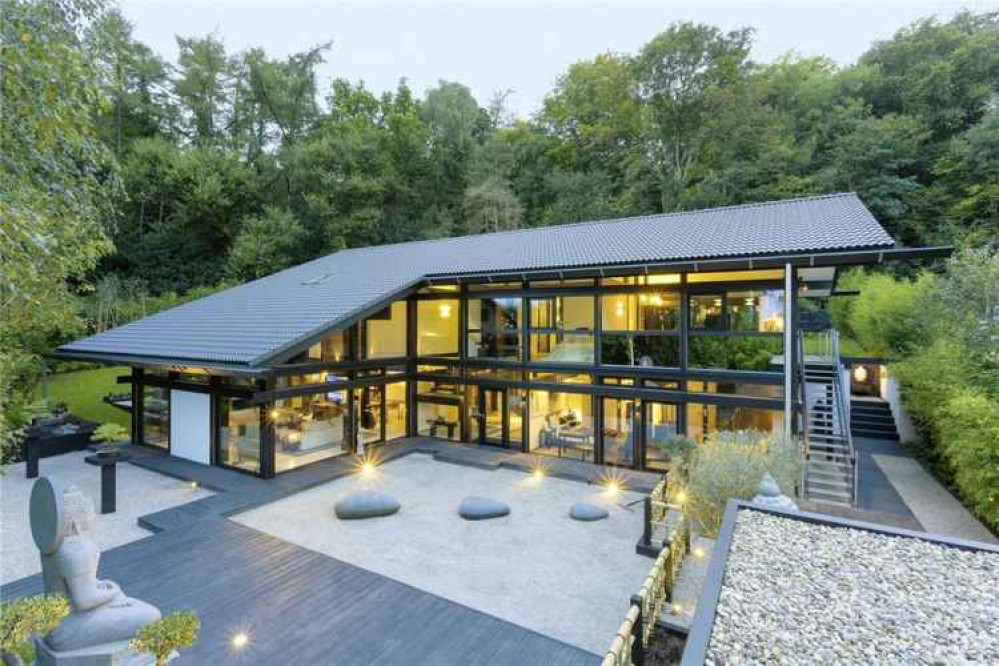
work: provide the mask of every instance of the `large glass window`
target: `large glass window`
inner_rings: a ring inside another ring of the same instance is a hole
[[[756,384],[736,382],[711,382],[689,381],[687,385],[687,391],[698,393],[711,393],[770,398],[781,398],[783,394],[783,387],[779,384]]]
[[[406,382],[394,382],[385,386],[386,404],[386,441],[406,436]]]
[[[594,461],[595,431],[591,396],[582,394],[531,390],[530,397],[529,449],[532,453],[590,461]]]
[[[646,404],[645,426],[646,440],[645,467],[651,469],[667,469],[670,464],[670,454],[666,448],[667,442],[679,432],[678,421],[679,408],[676,404],[658,403],[651,402]]]
[[[303,354],[292,362],[313,362],[334,363],[343,360],[345,357],[344,331],[337,331],[313,345]]]
[[[655,275],[627,276],[607,277],[602,279],[602,284],[607,285],[678,285],[680,282],[680,274],[657,274]]]
[[[691,367],[747,371],[775,371],[780,361],[779,357],[783,350],[783,339],[779,336],[690,336],[689,341],[689,363]]]
[[[780,432],[783,426],[783,411],[739,406],[725,406],[688,403],[687,408],[687,436],[697,442],[702,442],[706,436],[719,431],[730,431],[751,430],[765,432]]]
[[[260,472],[260,406],[250,405],[242,398],[220,398],[219,403],[221,422],[219,433],[219,452],[220,464],[253,472]]]
[[[167,449],[169,444],[170,410],[169,389],[145,385],[143,385],[143,408],[142,412],[143,426],[143,440],[145,444]]]
[[[275,429],[275,467],[278,472],[297,468],[310,463],[347,453],[349,449],[347,437],[347,391],[342,389],[277,401],[270,414]]]
[[[592,364],[594,360],[594,302],[593,297],[584,296],[537,298],[530,301],[531,319],[530,360],[535,361]]]
[[[609,294],[601,296],[602,331],[671,331],[679,329],[680,319],[680,303],[679,294],[670,292],[657,293],[627,294]]]
[[[354,407],[357,411],[358,438],[360,445],[367,445],[382,441],[382,406],[384,394],[382,385],[355,389],[355,403]]]
[[[698,330],[776,333],[782,332],[784,327],[784,290],[749,290],[690,295],[690,309],[691,329]]]
[[[460,410],[458,404],[446,404],[423,402],[417,403],[417,431],[421,435],[456,441],[460,439],[461,432],[460,421]]]
[[[365,359],[406,357],[407,353],[406,334],[406,303],[402,301],[396,301],[389,307],[365,321],[366,332],[365,349]]]
[[[459,316],[459,301],[455,299],[417,301],[417,354],[421,356],[457,356],[458,352]]]
[[[748,282],[766,280],[783,280],[785,270],[778,268],[776,269],[750,270],[744,271],[729,271],[709,272],[687,273],[687,279],[688,283],[726,282]]]
[[[648,367],[678,367],[680,360],[680,340],[678,336],[606,333],[601,336],[601,360],[602,364]]]
[[[603,451],[605,464],[630,467],[634,466],[636,456],[639,419],[638,402],[630,399],[603,398]]]
[[[468,300],[468,355],[473,358],[485,358],[515,360],[520,360],[520,342],[521,298],[482,298]]]

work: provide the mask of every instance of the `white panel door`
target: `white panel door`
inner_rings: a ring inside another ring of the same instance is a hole
[[[170,403],[170,451],[172,455],[209,465],[211,461],[210,454],[211,404],[210,395],[178,390],[171,390]]]

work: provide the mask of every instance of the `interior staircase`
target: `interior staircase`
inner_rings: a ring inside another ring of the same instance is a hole
[[[888,403],[880,400],[851,400],[850,418],[852,437],[860,437],[898,441],[899,437],[894,418]]]

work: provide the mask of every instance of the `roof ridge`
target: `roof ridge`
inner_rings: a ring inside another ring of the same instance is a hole
[[[557,229],[575,228],[603,224],[660,218],[668,218],[681,216],[698,215],[723,211],[741,210],[834,198],[858,196],[855,191],[845,191],[798,197],[728,205],[710,208],[645,214],[595,220],[584,220],[575,222],[561,223],[476,234],[404,241],[393,243],[345,248],[316,259],[320,259],[338,254],[380,248],[420,245],[430,243],[450,242],[473,238],[479,239],[527,233],[545,229]]]

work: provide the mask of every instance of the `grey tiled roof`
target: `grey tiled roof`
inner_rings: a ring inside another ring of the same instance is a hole
[[[335,325],[429,277],[509,271],[675,261],[889,247],[894,243],[855,194],[848,193],[688,212],[666,214],[344,250],[61,347],[60,351],[155,357],[194,362],[253,364],[263,362],[280,350]]]

